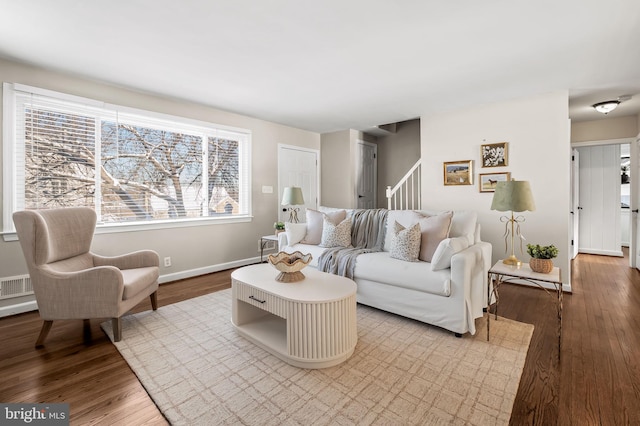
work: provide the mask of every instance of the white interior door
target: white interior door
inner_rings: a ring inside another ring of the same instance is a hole
[[[579,253],[585,253],[615,256],[624,256],[621,248],[620,201],[621,188],[620,181],[620,144],[615,144],[583,147],[577,148],[580,154],[579,161],[579,203],[581,208],[579,216]]]
[[[357,163],[357,179],[356,186],[357,208],[362,209],[368,209],[375,208],[377,204],[377,146],[376,144],[358,140],[357,145],[358,152]]]
[[[578,255],[579,249],[579,226],[580,218],[579,189],[580,182],[579,177],[579,151],[573,148],[572,156],[571,171],[572,187],[571,194],[572,198],[571,215],[571,230],[572,234],[571,239],[571,252],[572,250],[571,258],[573,259]]]
[[[292,186],[301,187],[305,203],[305,206],[296,206],[299,208],[298,217],[300,222],[304,222],[306,218],[306,208],[316,209],[318,205],[319,179],[319,169],[318,164],[319,152],[316,150],[311,150],[298,147],[283,145],[279,145],[278,162],[278,172],[279,176],[278,185],[278,196],[279,220],[285,222],[289,220],[289,213],[287,207],[280,205],[282,198],[284,188]]]

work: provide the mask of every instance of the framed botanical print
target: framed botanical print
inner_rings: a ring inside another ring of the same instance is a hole
[[[502,172],[500,173],[493,173],[479,174],[479,192],[495,192],[495,188],[498,182],[503,181],[509,181],[511,176],[511,172]]]
[[[473,185],[473,173],[472,160],[465,160],[463,161],[443,162],[444,181],[444,185]]]
[[[481,145],[481,149],[482,167],[502,167],[508,165],[508,142],[500,142],[502,143],[486,144]]]

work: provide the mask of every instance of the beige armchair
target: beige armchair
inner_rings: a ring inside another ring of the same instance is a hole
[[[35,347],[42,346],[54,320],[71,319],[83,319],[87,327],[89,318],[112,318],[114,341],[121,341],[121,317],[146,297],[150,297],[153,309],[157,310],[157,295],[159,271],[159,257],[155,251],[143,250],[116,257],[104,257],[89,252],[96,224],[96,213],[90,208],[62,208],[62,209],[18,211],[12,215],[27,264],[40,314],[44,322]]]

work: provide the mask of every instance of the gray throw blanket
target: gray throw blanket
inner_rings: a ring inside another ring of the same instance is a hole
[[[351,217],[352,222],[351,237],[352,247],[337,247],[329,248],[322,253],[318,259],[318,270],[343,276],[349,278],[353,278],[357,256],[365,253],[381,251],[383,247],[385,235],[385,226],[388,209],[362,209],[354,211]]]

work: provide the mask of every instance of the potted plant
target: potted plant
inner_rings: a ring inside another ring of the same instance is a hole
[[[527,244],[527,253],[531,256],[530,265],[531,269],[535,272],[544,273],[550,273],[553,268],[553,258],[557,257],[558,253],[558,249],[553,245],[544,246],[529,244]]]
[[[275,234],[277,235],[285,230],[285,226],[284,222],[279,221],[275,221],[273,226],[275,230]]]

